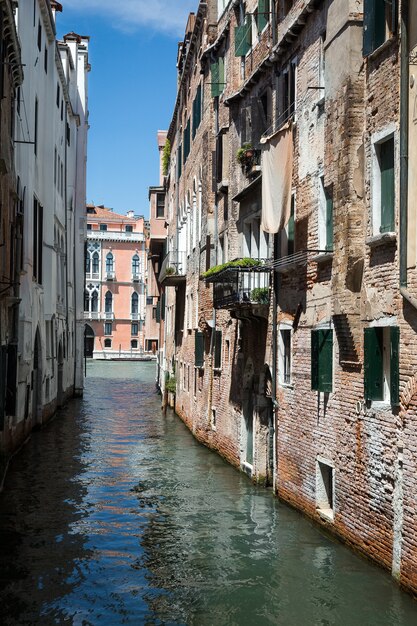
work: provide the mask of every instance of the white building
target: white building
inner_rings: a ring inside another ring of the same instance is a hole
[[[56,42],[55,17],[62,8],[58,2],[46,0],[20,0],[17,12],[17,28],[22,47],[22,58],[25,74],[17,108],[16,131],[16,170],[19,181],[20,204],[24,219],[23,253],[20,286],[20,310],[18,364],[18,398],[14,429],[16,444],[34,427],[49,418],[66,397],[82,393],[83,381],[82,367],[84,334],[83,313],[83,265],[85,232],[86,156],[88,121],[87,98],[88,38],[71,33],[62,41]]]

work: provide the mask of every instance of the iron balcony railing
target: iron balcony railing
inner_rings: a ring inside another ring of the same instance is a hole
[[[163,261],[159,275],[159,282],[161,283],[165,282],[168,286],[170,284],[175,285],[183,279],[185,279],[186,273],[186,252],[174,250],[168,252]]]
[[[112,231],[108,231],[88,230],[87,233],[87,239],[105,241],[141,242],[145,240],[144,238],[144,234],[139,232],[128,232]]]
[[[208,276],[205,281],[213,284],[213,301],[215,309],[221,309],[225,308],[230,309],[242,306],[268,305],[270,298],[270,275],[271,269],[269,265],[270,261],[260,259],[256,260],[256,265],[245,265],[245,260],[242,259],[242,266],[238,265],[240,260],[232,261],[233,265],[227,265],[217,272]]]

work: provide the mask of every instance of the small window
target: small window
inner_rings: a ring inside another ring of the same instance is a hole
[[[133,336],[137,336],[138,334],[138,323],[132,323],[131,328],[131,335]]]
[[[332,391],[333,377],[333,329],[320,329],[311,331],[311,376],[312,390],[328,393]]]
[[[334,510],[334,471],[332,466],[326,462],[317,460],[316,471],[316,504],[318,511],[327,517],[333,520]]]
[[[112,274],[114,271],[114,258],[113,254],[109,252],[106,257],[106,273],[108,274]]]
[[[204,365],[204,335],[201,331],[196,331],[195,336],[195,367],[202,368]]]
[[[92,230],[92,225],[91,224],[87,224],[87,230]]]
[[[104,341],[104,348],[111,348],[112,346],[112,340],[108,338],[107,337]]]
[[[319,220],[319,245],[320,251],[325,251],[329,252],[333,251],[333,198],[332,189],[324,186],[324,178],[321,176],[320,183],[320,197]]]
[[[133,349],[137,349],[138,347],[138,340],[136,339],[132,339],[131,342],[131,348]]]
[[[104,326],[104,334],[107,335],[112,335],[112,323],[106,322]]]
[[[132,258],[132,274],[135,276],[139,276],[140,270],[140,259],[138,255],[136,253]]]
[[[100,231],[107,231],[107,224],[100,224],[100,228],[99,226]]]
[[[394,326],[390,327],[372,327],[364,330],[364,395],[366,400],[371,401],[383,401],[395,406],[399,404],[399,327]]]
[[[363,9],[364,13],[363,50],[363,55],[367,56],[379,47],[393,35],[397,31],[398,9],[398,0],[364,0],[364,5]]]
[[[126,225],[125,228],[125,232],[132,233],[133,231],[133,226],[131,225]]]
[[[92,266],[93,274],[98,274],[99,272],[100,261],[99,260],[99,254],[98,252],[94,252],[93,254],[92,261]]]
[[[139,303],[139,297],[137,292],[134,292],[131,297],[131,311],[132,315],[138,315]]]
[[[111,292],[109,291],[108,290],[105,296],[105,313],[112,313],[113,303],[113,296]]]
[[[291,384],[291,336],[292,332],[290,328],[285,328],[280,330],[279,343],[279,379],[282,384],[287,385]]]
[[[296,110],[296,92],[297,70],[297,60],[293,59],[285,68],[280,76],[279,83],[280,88],[279,93],[281,94],[278,127],[279,127],[286,123],[291,117],[295,118]]]
[[[222,331],[216,329],[215,334],[214,357],[214,368],[217,369],[221,369],[222,363]]]
[[[158,193],[156,195],[156,218],[163,218],[165,213],[165,198],[164,194]]]

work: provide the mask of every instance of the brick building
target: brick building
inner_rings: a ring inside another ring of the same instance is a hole
[[[85,270],[84,316],[85,320],[86,356],[98,359],[137,359],[143,357],[144,349],[145,299],[146,245],[144,230],[144,220],[142,216],[135,217],[133,211],[129,211],[126,216],[114,213],[111,209],[101,206],[87,205],[87,236]]]
[[[163,369],[176,377],[175,409],[198,439],[259,482],[272,484],[276,494],[388,569],[405,586],[417,593],[415,533],[416,469],[416,332],[417,316],[415,176],[417,158],[415,141],[417,12],[409,1],[380,3],[370,0],[218,1],[200,2],[196,14],[191,13],[177,59],[178,93],[168,137],[172,147],[169,172],[166,181],[167,253],[158,278],[166,293]]]

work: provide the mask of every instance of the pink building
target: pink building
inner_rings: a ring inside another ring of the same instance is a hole
[[[110,209],[103,206],[87,205],[87,240],[86,244],[84,316],[85,320],[86,355],[98,359],[143,359],[144,351],[146,244],[146,236],[143,216],[134,216],[133,210],[124,215],[116,214]]]

